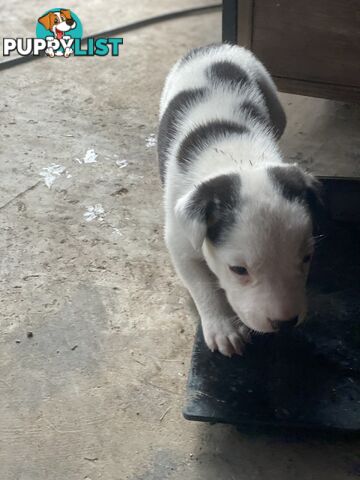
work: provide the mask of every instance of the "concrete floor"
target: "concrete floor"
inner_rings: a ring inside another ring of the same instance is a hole
[[[181,416],[196,316],[185,292],[173,272],[164,245],[162,233],[163,218],[155,148],[146,146],[146,139],[156,131],[159,94],[166,73],[174,61],[190,47],[220,40],[220,17],[219,13],[180,20],[128,34],[120,58],[74,58],[63,61],[44,59],[1,73],[2,99],[0,106],[0,208],[1,244],[0,421],[0,480],[104,480],[217,479],[341,480],[360,477],[360,441],[303,437],[293,434],[245,434],[227,426],[198,424],[185,421]],[[330,101],[283,95],[290,122],[282,143],[286,156],[320,174],[360,175],[360,110],[356,107]],[[192,5],[192,0],[178,2],[175,7],[169,0],[108,3],[102,12],[104,1],[70,2],[65,5],[75,10],[89,33],[161,12]],[[36,18],[48,7],[37,7],[33,2],[16,0],[10,3],[3,2],[2,36],[33,35]],[[53,163],[65,168],[49,190],[39,172]],[[90,147],[98,153],[97,163],[81,164],[75,158],[82,159]],[[89,223],[84,216],[95,205],[100,203],[105,212]]]

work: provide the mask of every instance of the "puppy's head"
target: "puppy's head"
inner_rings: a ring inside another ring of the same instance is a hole
[[[38,20],[45,28],[53,33],[55,38],[63,38],[64,33],[76,27],[76,21],[72,18],[70,10],[65,9],[55,12],[50,12],[42,17],[41,16]]]
[[[284,164],[280,166],[261,168],[218,176],[201,183],[177,202],[175,212],[194,248],[202,251],[208,266],[216,276],[233,310],[248,327],[259,332],[274,332],[286,325],[300,324],[306,313],[306,296],[305,287],[314,246],[313,233],[315,226],[314,214],[320,205],[319,182],[296,166]]]

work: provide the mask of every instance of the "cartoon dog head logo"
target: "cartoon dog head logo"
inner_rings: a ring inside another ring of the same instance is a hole
[[[39,38],[46,38],[48,41],[51,36],[54,39],[53,46],[46,49],[45,53],[50,57],[59,56],[69,57],[73,53],[73,49],[71,47],[73,38],[81,38],[82,32],[82,27],[79,19],[70,9],[57,8],[59,9],[53,9],[47,12],[39,18],[36,30],[37,36]]]
[[[76,21],[72,18],[70,10],[63,9],[58,11],[52,12],[52,11],[41,17],[38,20],[46,29],[51,31],[56,39],[60,39],[64,37],[64,33],[76,27]]]
[[[89,36],[82,38],[83,30],[80,19],[74,12],[69,9],[63,8],[53,8],[43,13],[36,21],[36,37],[6,37],[2,39],[3,51],[3,56],[7,57],[13,54],[17,54],[24,57],[29,56],[41,56],[45,54],[51,57],[61,57],[66,58],[73,54],[76,57],[82,57],[91,56],[102,57],[108,55],[115,56],[119,56],[120,51],[119,47],[123,45],[123,37],[112,38],[112,37]]]

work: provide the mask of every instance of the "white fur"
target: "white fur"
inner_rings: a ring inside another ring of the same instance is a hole
[[[167,165],[164,196],[166,219],[165,237],[175,268],[194,299],[201,318],[205,340],[209,348],[230,356],[234,353],[241,354],[250,329],[260,332],[274,332],[273,320],[285,321],[297,315],[302,322],[306,311],[305,285],[309,266],[302,263],[302,257],[312,253],[312,223],[308,213],[301,203],[287,201],[268,176],[267,167],[277,165],[284,166],[276,141],[270,130],[252,119],[244,117],[243,122],[249,129],[249,133],[220,140],[202,151],[185,172],[179,167],[176,156],[182,141],[197,126],[212,120],[240,121],[235,107],[245,100],[256,104],[270,118],[264,98],[256,82],[235,88],[225,84],[211,85],[205,71],[215,61],[229,60],[241,66],[253,81],[262,77],[276,93],[275,87],[267,71],[249,51],[236,46],[222,45],[209,52],[195,55],[193,59],[177,62],[167,77],[160,104],[160,119],[173,97],[183,90],[205,87],[211,90],[211,95],[196,104],[180,117],[176,134],[167,152]],[[187,215],[186,210],[192,195],[200,183],[223,174],[236,173],[240,175],[242,204],[236,213],[234,225],[225,243],[215,247],[206,237],[206,225]],[[243,278],[230,271],[229,266],[244,266],[248,267],[249,275]]]

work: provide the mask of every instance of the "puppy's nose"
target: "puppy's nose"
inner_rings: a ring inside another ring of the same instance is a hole
[[[74,22],[74,20],[72,19],[67,19],[66,22],[67,25],[72,26]]]
[[[295,316],[290,319],[286,320],[269,320],[274,330],[279,331],[285,331],[292,328],[297,325],[299,317]]]

